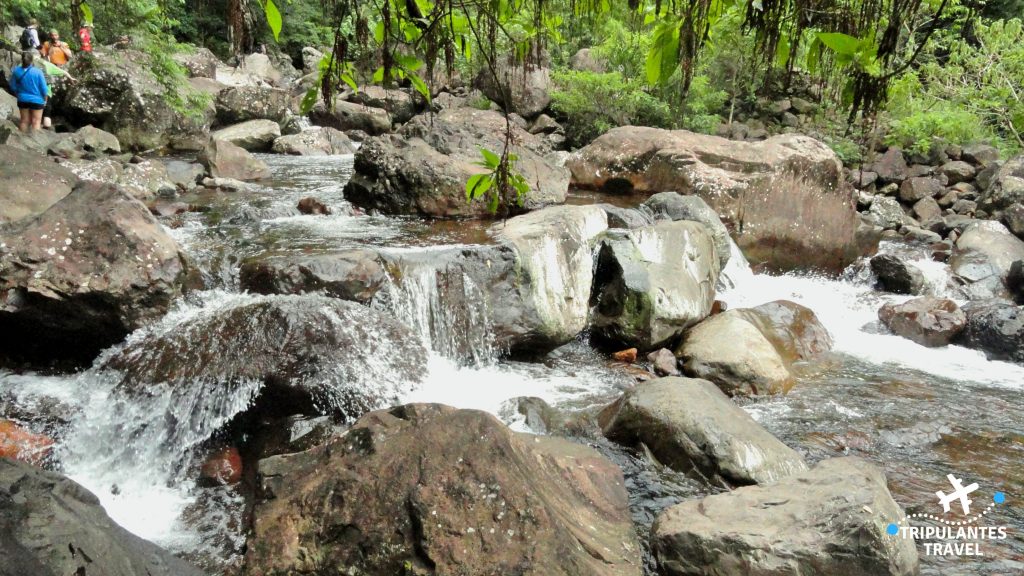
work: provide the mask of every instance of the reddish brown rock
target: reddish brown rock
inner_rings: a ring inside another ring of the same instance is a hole
[[[636,362],[638,351],[635,347],[619,351],[612,354],[612,358],[617,361],[622,362],[630,363],[631,364]]]
[[[938,347],[947,345],[966,327],[967,317],[953,300],[925,296],[913,299],[901,304],[886,304],[878,312],[879,319],[895,333],[927,347]]]
[[[239,451],[233,446],[229,446],[211,453],[201,467],[200,478],[203,483],[215,485],[234,484],[240,481],[242,477],[243,465]]]
[[[0,458],[9,458],[35,465],[40,465],[50,456],[54,441],[49,437],[29,431],[9,420],[0,420]]]
[[[328,206],[316,198],[311,197],[301,198],[297,205],[297,209],[303,214],[308,215],[330,215],[332,212]]]

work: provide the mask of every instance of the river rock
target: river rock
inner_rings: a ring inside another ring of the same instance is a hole
[[[938,179],[928,176],[923,176],[909,178],[903,181],[899,190],[899,199],[908,203],[913,203],[924,198],[932,198],[942,194],[945,190],[943,185]]]
[[[711,235],[705,225],[687,221],[663,221],[649,227],[623,232],[612,232],[601,243],[598,253],[592,302],[595,308],[591,322],[592,337],[610,347],[635,346],[643,350],[651,350],[674,343],[686,329],[708,316],[715,298],[715,287],[719,273],[719,261]]]
[[[654,224],[654,219],[650,212],[645,209],[627,208],[621,207],[606,203],[602,203],[596,205],[606,212],[609,228],[633,229],[647,227]]]
[[[1000,211],[1015,203],[1024,202],[1024,153],[1007,161],[994,175],[990,184],[980,198],[980,207],[990,212]]]
[[[210,175],[215,178],[226,178],[244,181],[259,180],[270,176],[270,169],[263,161],[256,158],[245,150],[227,141],[213,139],[206,146],[197,159],[207,170]]]
[[[62,359],[90,360],[99,350],[118,341],[133,330],[165,313],[172,299],[178,295],[187,270],[185,255],[143,204],[115,185],[82,181],[70,194],[41,214],[0,229],[0,340],[6,349],[37,360]]]
[[[509,98],[507,109],[525,118],[533,118],[545,110],[551,100],[550,93],[552,86],[549,68],[527,64],[511,65],[503,61],[496,66],[497,82],[490,69],[483,69],[476,79],[475,84],[489,99],[499,104],[504,103],[507,94]]]
[[[924,276],[920,269],[897,256],[892,254],[880,254],[871,258],[870,263],[871,269],[878,281],[879,287],[886,291],[899,294],[910,294],[919,295],[925,291],[926,285]]]
[[[888,491],[884,474],[874,465],[858,458],[848,457],[825,460],[810,470],[797,473],[769,486],[751,486],[697,500],[686,501],[669,508],[657,518],[651,532],[651,545],[662,575],[671,576],[706,574],[755,574],[763,576],[786,576],[800,574],[841,574],[845,576],[911,576],[918,573],[918,557],[914,539],[889,536],[886,532],[887,524],[903,520],[905,514]]]
[[[242,478],[243,468],[242,458],[237,448],[230,446],[215,451],[207,456],[206,460],[201,464],[199,480],[201,484],[209,486],[237,484]]]
[[[719,269],[724,270],[731,254],[731,240],[728,230],[717,214],[704,200],[696,196],[686,196],[673,192],[663,192],[653,195],[643,203],[644,207],[657,218],[662,218],[677,221],[682,220],[699,222],[705,226],[712,235],[719,262]]]
[[[688,376],[710,380],[728,394],[770,394],[786,392],[794,384],[790,368],[794,362],[811,359],[831,349],[832,341],[828,332],[810,309],[788,301],[776,301],[747,309],[734,309],[712,316],[689,331],[676,353],[684,365],[684,371]]]
[[[186,69],[191,78],[205,78],[212,79],[216,77],[217,68],[222,64],[213,52],[207,48],[203,47],[194,47],[186,52],[179,52],[173,55],[174,60]]]
[[[144,201],[153,199],[163,192],[173,195],[176,190],[176,185],[172,182],[166,166],[161,160],[147,160],[137,163],[130,163],[123,166],[117,179],[117,183],[129,193],[136,198]]]
[[[976,221],[966,225],[956,242],[955,249],[950,261],[951,269],[957,279],[965,284],[963,290],[970,299],[981,299],[995,297],[1009,297],[1005,282],[1013,262],[1024,259],[1024,241],[1016,237],[999,222],[991,221]]]
[[[977,170],[972,165],[967,162],[961,161],[951,161],[944,164],[939,168],[939,172],[947,177],[949,186],[962,182],[968,182],[974,179]]]
[[[211,138],[215,140],[223,140],[249,151],[268,151],[277,138],[281,137],[280,127],[276,121],[258,119],[239,123],[218,130],[211,133]]]
[[[251,258],[243,262],[239,275],[239,282],[243,289],[262,294],[298,294],[320,292],[338,298],[367,304],[387,281],[385,269],[377,253],[367,249],[353,249],[341,252],[304,255],[290,254],[264,255]]]
[[[504,144],[505,119],[500,113],[469,108],[444,109],[433,116],[420,115],[404,126],[398,134],[367,139],[355,155],[355,172],[344,190],[345,198],[357,206],[390,214],[417,214],[430,217],[491,217],[485,201],[467,202],[465,188],[470,175],[486,172],[475,163],[481,161],[480,148],[501,152]],[[546,155],[549,151],[541,140],[517,127],[513,127],[513,150],[519,157],[516,167],[530,185],[523,209],[529,210],[564,202],[569,184],[569,172]]]
[[[342,131],[359,130],[371,135],[380,135],[391,131],[392,123],[391,117],[387,110],[338,99],[334,104],[333,109],[328,109],[322,101],[317,103],[310,112],[310,119],[315,124],[334,128]]]
[[[965,327],[967,318],[954,301],[947,299],[927,296],[910,300],[901,304],[887,303],[878,312],[879,320],[896,334],[927,347],[939,347],[948,345]]]
[[[354,143],[341,131],[328,127],[316,127],[291,135],[282,136],[273,141],[272,152],[283,154],[313,156],[353,154],[356,150]]]
[[[639,544],[632,524],[621,470],[593,449],[558,438],[517,434],[484,412],[414,404],[365,415],[345,434],[307,452],[270,458],[259,462],[263,498],[256,506],[244,564],[246,574],[300,573],[325,565],[345,566],[369,576],[390,576],[403,573],[561,575],[638,576],[642,573]],[[323,538],[323,525],[337,526],[343,537]]]
[[[495,235],[499,241],[510,246],[515,254],[517,275],[514,287],[516,298],[513,302],[521,302],[511,321],[505,321],[502,339],[515,342],[518,349],[550,349],[569,342],[586,328],[592,287],[595,275],[592,247],[598,235],[607,230],[607,219],[603,210],[594,206],[557,206],[518,216],[494,227]],[[499,299],[494,306],[505,305]]]
[[[966,145],[962,149],[961,158],[975,165],[986,167],[998,162],[1000,155],[999,150],[991,145],[978,143]]]
[[[74,172],[56,163],[51,159],[35,153],[0,144],[0,165],[8,167],[0,171],[0,226],[25,218],[37,216],[68,195],[79,179]]]
[[[877,178],[884,184],[902,182],[907,176],[908,167],[902,150],[894,147],[890,147],[870,165],[869,170],[877,175]]]
[[[261,119],[277,122],[284,118],[289,108],[290,99],[288,91],[267,86],[257,85],[255,86],[233,86],[220,91],[217,95],[215,102],[217,120],[223,124],[230,124]]]
[[[392,122],[402,124],[410,120],[416,114],[416,105],[411,95],[407,91],[396,89],[389,89],[375,85],[360,86],[360,90],[346,94],[346,100],[374,108],[382,109],[390,114]]]
[[[224,395],[241,386],[253,386],[279,413],[336,413],[340,418],[353,419],[370,410],[389,405],[421,381],[427,353],[407,329],[388,316],[358,304],[318,295],[241,297],[230,300],[172,327],[158,327],[104,359],[98,370],[115,376],[117,393],[128,397],[146,394],[148,386],[167,386],[191,402],[201,398],[197,413],[213,412]],[[179,418],[172,405],[168,419],[172,427],[189,427],[189,418]]]
[[[0,458],[0,554],[4,559],[0,572],[4,576],[57,576],[99,574],[106,576],[202,576],[200,571],[153,544],[135,536],[119,526],[106,514],[95,495],[68,478],[21,463]]]
[[[54,441],[46,435],[35,433],[10,420],[0,419],[0,458],[8,458],[38,466],[42,465],[51,457]]]
[[[775,482],[791,474],[807,469],[802,457],[770,434],[709,381],[685,378],[662,378],[639,384],[601,412],[599,422],[605,435],[611,440],[629,446],[637,446],[642,443],[662,463],[682,472],[695,471],[714,484],[743,485]]]
[[[1024,363],[1024,308],[1006,300],[991,299],[967,303],[962,309],[967,317],[967,325],[954,342],[966,347],[983,351],[990,360],[1003,360]]]
[[[875,224],[885,229],[900,229],[908,220],[900,204],[896,199],[884,196],[876,196],[871,205],[868,212]]]
[[[678,376],[681,374],[678,367],[675,355],[668,349],[662,348],[647,355],[647,359],[651,364],[651,368],[654,373],[659,376]]]
[[[17,98],[4,90],[0,90],[0,122],[7,120],[13,121],[20,120],[20,114],[17,105]],[[2,144],[2,138],[0,138],[0,144]]]
[[[154,74],[149,55],[133,49],[113,50],[97,47],[90,59],[72,59],[70,71],[78,81],[67,85],[65,90],[57,94],[56,108],[74,125],[90,124],[114,135],[122,147],[133,150],[145,150],[166,146],[176,139],[190,139],[201,138],[208,132],[213,116],[212,106],[200,108],[189,113],[175,110],[166,101],[166,88]]]
[[[205,169],[201,164],[193,162],[189,162],[181,160],[166,160],[164,163],[168,181],[183,191],[192,191],[205,174]]]
[[[73,138],[80,147],[86,151],[95,152],[103,154],[119,154],[121,151],[120,143],[115,135],[90,125],[87,125],[77,130],[74,134]]]

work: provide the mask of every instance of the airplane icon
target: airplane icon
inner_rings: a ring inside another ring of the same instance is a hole
[[[952,493],[947,495],[942,491],[937,491],[936,494],[943,508],[944,513],[950,512],[950,503],[959,498],[965,516],[970,513],[970,504],[973,502],[967,498],[968,494],[980,488],[977,483],[973,483],[965,487],[962,484],[962,480],[957,478],[952,474],[948,474],[947,477],[954,489]]]

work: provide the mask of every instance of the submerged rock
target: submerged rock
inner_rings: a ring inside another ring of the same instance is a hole
[[[832,341],[828,332],[810,309],[788,301],[776,301],[748,309],[733,309],[711,317],[690,330],[676,353],[684,364],[684,372],[689,376],[711,380],[729,395],[770,394],[787,392],[794,382],[790,368],[794,362],[810,359],[831,349]]]
[[[475,163],[481,161],[480,148],[500,152],[504,145],[505,118],[500,113],[469,108],[451,108],[431,116],[421,114],[404,126],[398,134],[367,139],[355,155],[355,172],[344,190],[345,198],[357,206],[390,214],[416,214],[432,217],[492,217],[485,201],[466,202],[466,183],[472,175],[487,172]],[[565,201],[569,180],[569,171],[545,155],[551,152],[542,141],[518,127],[513,127],[513,151],[519,158],[516,167],[530,185],[523,209],[530,210]]]
[[[44,361],[55,359],[91,360],[99,350],[121,340],[127,333],[165,314],[173,298],[178,295],[188,269],[185,255],[143,204],[115,185],[82,181],[70,194],[41,214],[0,229],[0,347],[9,354]]]
[[[601,412],[599,422],[606,437],[616,442],[633,447],[643,444],[662,463],[683,473],[693,473],[715,484],[736,485],[771,483],[807,468],[803,458],[769,433],[711,383],[705,380],[668,377],[641,383]]]
[[[968,318],[953,300],[931,297],[914,298],[902,304],[885,304],[878,312],[879,319],[891,330],[898,335],[904,337],[927,347],[938,347],[948,345],[965,327]]]
[[[200,571],[153,544],[135,536],[119,526],[106,514],[95,495],[68,478],[11,460],[0,458],[0,558],[0,576],[59,576],[101,574],[105,576],[202,576]]]
[[[593,337],[609,346],[635,346],[646,351],[673,344],[686,329],[708,316],[715,298],[715,287],[719,272],[719,262],[711,234],[703,224],[685,221],[664,221],[651,226],[620,233],[611,233],[601,243],[598,253],[593,296],[594,313],[591,322]]]
[[[660,515],[652,528],[652,547],[662,574],[669,576],[704,574],[755,574],[767,576],[787,576],[797,574],[840,574],[850,576],[910,576],[918,573],[918,556],[914,539],[888,535],[885,530],[889,524],[900,521],[906,516],[887,490],[885,475],[875,466],[857,457],[824,460],[811,470],[795,474],[772,485],[746,487],[673,506]]]
[[[350,420],[368,411],[394,402],[421,380],[427,353],[408,330],[387,316],[356,303],[311,295],[258,297],[232,302],[176,325],[155,327],[151,334],[133,340],[122,349],[104,359],[98,370],[113,373],[117,380],[116,388],[124,395],[145,395],[151,386],[169,387],[173,393],[192,402],[203,397],[214,403],[247,388],[273,400],[273,409],[291,413],[335,413]]]
[[[37,216],[68,195],[79,179],[74,172],[58,164],[45,156],[6,145],[0,144],[0,164],[5,167],[0,173],[0,225],[26,218]]]
[[[640,549],[630,517],[621,470],[592,449],[557,438],[515,434],[486,412],[413,404],[365,415],[344,435],[304,453],[269,458],[260,462],[263,500],[257,504],[244,569],[247,574],[299,573],[325,566],[346,566],[368,576],[391,576],[405,572],[446,574],[599,575],[641,575]],[[323,526],[334,526],[337,537],[324,538]]]

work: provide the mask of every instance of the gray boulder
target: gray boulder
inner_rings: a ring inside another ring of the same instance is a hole
[[[284,90],[262,85],[252,86],[234,86],[219,91],[215,102],[217,119],[219,123],[227,125],[253,120],[262,119],[277,122],[284,118],[289,108],[290,102],[289,93]]]
[[[125,335],[146,323],[162,316],[179,292],[188,269],[185,255],[143,204],[115,185],[83,181],[67,196],[37,216],[22,219],[0,230],[0,343],[4,349],[32,360],[65,359],[90,360],[99,350],[121,340]]]
[[[990,145],[984,144],[970,144],[962,148],[961,158],[975,165],[986,167],[998,162],[1000,157],[1000,153],[998,149]]]
[[[485,170],[475,164],[481,160],[480,148],[501,152],[504,145],[505,118],[499,113],[468,108],[444,109],[434,116],[419,115],[404,126],[398,134],[372,138],[364,142],[355,156],[355,172],[344,191],[346,199],[358,206],[391,214],[416,214],[432,217],[492,217],[485,201],[467,202],[465,188],[469,177]],[[564,202],[569,184],[569,172],[547,155],[550,151],[540,139],[514,126],[512,151],[520,157],[515,167],[531,186],[522,209],[529,210]]]
[[[270,169],[263,161],[256,158],[245,150],[227,141],[221,140],[211,140],[196,159],[207,169],[210,176],[217,178],[225,178],[243,181],[259,180],[270,176]]]
[[[599,422],[606,437],[627,446],[645,445],[660,462],[682,472],[695,472],[713,483],[728,486],[771,483],[808,468],[802,457],[770,434],[709,381],[684,378],[661,378],[639,384],[601,412]]]
[[[573,70],[599,73],[603,73],[607,71],[607,62],[596,54],[594,50],[590,48],[582,48],[575,53],[570,59],[569,64]]]
[[[163,191],[173,194],[176,190],[176,186],[171,180],[166,166],[161,160],[146,160],[138,163],[130,163],[123,166],[117,179],[117,183],[135,198],[145,201],[153,199]]]
[[[298,294],[318,292],[340,299],[368,303],[388,280],[384,267],[377,253],[370,250],[355,249],[336,253],[321,253],[308,255],[274,254],[257,256],[243,262],[239,275],[239,282],[243,289],[262,294]]]
[[[734,309],[712,316],[689,331],[676,353],[684,364],[684,373],[692,377],[707,379],[713,382],[729,395],[785,393],[793,384],[792,365],[796,362],[811,359],[831,349],[833,340],[811,310],[789,301],[776,301],[747,309]]]
[[[921,297],[899,304],[887,303],[878,312],[879,320],[896,334],[927,347],[939,347],[947,345],[964,329],[967,321],[966,315],[953,300],[933,297]]]
[[[712,235],[719,262],[719,268],[724,270],[730,257],[732,243],[728,230],[717,214],[704,200],[697,196],[686,196],[673,192],[664,192],[653,195],[642,205],[657,218],[678,221],[682,220],[698,222],[704,225]]]
[[[134,535],[119,526],[107,515],[96,496],[77,483],[63,476],[6,458],[0,458],[0,556],[4,559],[0,566],[0,576],[65,576],[75,574],[101,574],[105,576],[200,576],[202,572],[157,546]]]
[[[920,269],[906,262],[898,256],[891,254],[880,254],[871,258],[870,266],[878,281],[879,287],[886,291],[899,294],[911,294],[918,295],[923,293],[926,287],[925,278]]]
[[[79,179],[74,172],[56,163],[51,159],[32,152],[0,144],[0,165],[5,166],[0,172],[0,226],[18,220],[39,215],[69,194]]]
[[[356,150],[354,143],[342,132],[336,129],[328,127],[316,127],[291,135],[282,136],[274,141],[272,147],[273,152],[283,154],[311,156],[353,154]]]
[[[1007,161],[994,175],[989,186],[981,196],[979,204],[981,208],[991,213],[1003,210],[1015,203],[1024,202],[1024,153]]]
[[[883,184],[896,183],[900,183],[907,177],[908,167],[905,157],[901,149],[890,147],[870,165],[869,170],[877,175],[878,180]]]
[[[395,89],[389,89],[375,85],[361,86],[359,90],[346,95],[346,100],[366,106],[385,110],[391,117],[391,122],[403,124],[411,119],[416,114],[416,104],[411,94],[403,90]]]
[[[280,126],[276,121],[260,119],[238,123],[215,131],[211,133],[211,139],[228,141],[237,146],[248,151],[268,151],[275,140],[281,136]]]
[[[711,235],[703,224],[687,221],[663,221],[649,227],[623,232],[612,232],[601,243],[598,253],[593,296],[594,313],[591,322],[592,336],[600,342],[616,348],[631,347],[650,350],[674,343],[687,328],[699,322],[711,313],[719,271],[719,261]]]
[[[943,185],[938,179],[928,176],[922,176],[905,179],[900,186],[899,193],[900,200],[909,203],[913,203],[924,198],[932,198],[943,194],[945,190]]]
[[[962,289],[969,299],[982,299],[994,297],[1008,298],[1009,294],[1006,287],[1006,280],[1013,262],[1024,259],[1024,241],[1016,237],[999,222],[991,221],[976,221],[966,225],[956,242],[955,249],[950,261],[951,269],[957,280],[964,284]]]
[[[1024,364],[1024,308],[1006,300],[992,299],[967,303],[962,309],[967,316],[966,326],[956,339],[955,343],[974,349],[983,351],[989,359],[1011,361]]]
[[[951,161],[944,164],[939,168],[939,172],[947,177],[949,186],[962,182],[968,182],[974,179],[977,170],[970,163],[963,161]]]
[[[918,556],[914,540],[886,534],[887,525],[902,520],[906,515],[889,493],[884,474],[876,466],[858,458],[849,457],[825,460],[810,470],[795,474],[769,486],[753,486],[682,503],[668,509],[657,518],[651,532],[652,548],[662,574],[669,576],[690,576],[700,574],[756,574],[762,576],[788,576],[798,574],[832,574],[848,576],[911,576],[918,573]]]
[[[508,97],[507,109],[525,118],[533,118],[545,110],[551,100],[550,93],[552,85],[549,69],[543,66],[525,65],[511,65],[503,61],[496,68],[498,83],[489,69],[482,70],[476,79],[476,86],[491,100],[500,104]]]
[[[869,209],[869,214],[877,225],[885,229],[898,229],[909,220],[897,200],[893,198],[884,196],[876,196]]]
[[[609,228],[635,229],[650,226],[654,224],[654,219],[648,211],[643,209],[629,208],[621,207],[606,203],[601,203],[596,205],[606,212]]]
[[[310,119],[314,124],[334,128],[342,131],[359,130],[371,135],[378,135],[390,132],[392,125],[392,119],[387,110],[362,104],[338,99],[335,103],[333,109],[328,109],[322,101],[317,103],[310,112]]]
[[[121,146],[116,136],[110,133],[90,125],[81,128],[75,132],[73,138],[80,147],[87,151],[105,154],[117,154],[121,152]]]

